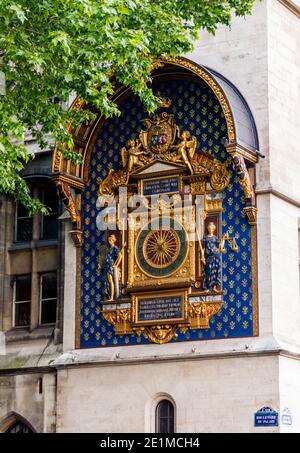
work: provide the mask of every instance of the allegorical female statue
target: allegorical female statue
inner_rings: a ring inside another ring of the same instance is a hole
[[[104,286],[103,290],[104,294],[107,298],[106,301],[113,301],[117,300],[120,296],[119,283],[119,271],[118,267],[120,263],[122,257],[122,253],[120,249],[116,244],[117,240],[115,235],[111,234],[108,238],[108,243],[109,247],[105,256],[99,256],[99,261],[98,268],[101,272],[101,275],[103,279]],[[100,253],[103,253],[103,250],[100,250]]]
[[[216,292],[220,290],[221,280],[221,253],[225,251],[224,246],[225,241],[228,235],[224,234],[220,241],[215,234],[216,230],[216,226],[213,222],[209,222],[207,229],[207,235],[203,238],[201,248],[200,246],[201,254],[201,260],[204,265],[203,280],[203,289],[209,292]]]

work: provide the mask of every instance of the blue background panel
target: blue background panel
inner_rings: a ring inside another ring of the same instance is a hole
[[[145,344],[150,341],[136,334],[128,335],[116,335],[112,326],[101,316],[101,280],[96,271],[99,246],[104,244],[105,234],[96,228],[96,217],[98,212],[96,208],[97,192],[100,180],[107,176],[110,168],[119,169],[121,161],[120,151],[130,138],[137,138],[139,132],[143,127],[141,120],[148,116],[137,98],[132,96],[121,105],[121,116],[110,119],[106,122],[95,143],[90,162],[89,181],[85,187],[82,199],[83,232],[80,337],[80,348]],[[224,305],[220,313],[211,318],[209,330],[187,330],[185,334],[177,330],[178,336],[175,341],[202,340],[252,336],[253,332],[252,311],[252,287],[250,227],[242,210],[244,206],[244,194],[234,174],[224,194],[222,221],[224,231],[228,231],[231,237],[236,237],[239,248],[239,252],[233,252],[228,246],[222,262],[223,274]],[[166,81],[154,81],[154,89],[172,99],[172,106],[168,111],[174,115],[176,123],[184,130],[188,130],[198,139],[198,149],[209,152],[223,162],[228,156],[223,144],[227,134],[226,122],[220,105],[214,94],[200,82],[173,79]]]

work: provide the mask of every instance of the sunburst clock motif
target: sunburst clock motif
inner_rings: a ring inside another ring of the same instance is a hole
[[[180,250],[179,245],[179,239],[176,231],[170,230],[161,229],[152,231],[147,235],[144,243],[143,250],[144,255],[149,263],[153,266],[159,268],[163,268],[169,266],[173,262],[174,262],[178,255]]]
[[[151,229],[151,223],[145,225],[140,232],[136,242],[136,256],[137,262],[142,271],[148,275],[154,277],[165,277],[170,275],[176,271],[181,266],[185,259],[187,254],[187,236],[185,230],[181,224],[172,218],[160,218],[155,229]]]

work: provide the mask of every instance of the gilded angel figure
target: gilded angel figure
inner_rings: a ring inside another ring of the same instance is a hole
[[[180,137],[181,140],[179,144],[175,145],[176,146],[172,147],[178,150],[178,158],[179,160],[183,160],[189,169],[191,174],[194,174],[194,171],[191,162],[194,156],[196,149],[197,144],[197,140],[195,136],[190,137],[192,136],[191,135],[189,131],[183,131]]]
[[[139,151],[143,144],[137,141],[132,139],[127,142],[128,150],[126,147],[122,147],[121,151],[122,163],[123,168],[127,170],[127,183],[131,173],[135,167],[142,167],[146,164],[140,160],[140,156],[149,154],[149,152],[144,150]]]

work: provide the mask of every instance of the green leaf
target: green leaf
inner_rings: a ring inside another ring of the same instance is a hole
[[[150,69],[152,61],[161,55],[177,56],[191,51],[200,30],[206,30],[213,34],[220,24],[230,26],[232,15],[242,16],[251,12],[254,0],[37,0],[1,0],[0,5],[0,69],[5,77],[5,91],[1,90],[0,103],[0,192],[9,194],[29,208],[30,212],[43,212],[42,203],[32,199],[25,181],[18,174],[33,157],[23,143],[25,131],[29,131],[42,149],[48,146],[49,134],[68,159],[79,163],[80,157],[73,151],[73,141],[67,126],[72,122],[74,128],[94,117],[91,112],[82,110],[64,110],[62,104],[48,101],[56,97],[66,102],[75,92],[89,105],[93,105],[101,114],[107,117],[120,114],[117,105],[110,100],[114,87],[111,77],[113,71],[118,83],[123,84],[139,96],[149,111],[155,111],[157,101],[148,85],[150,81]]]

